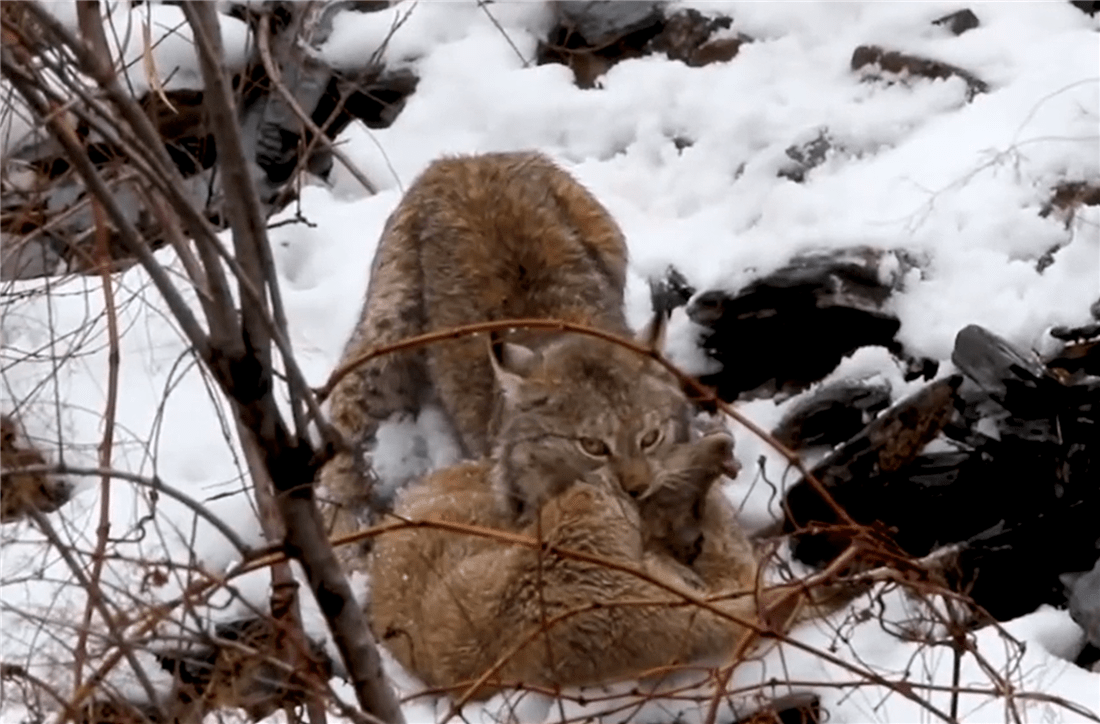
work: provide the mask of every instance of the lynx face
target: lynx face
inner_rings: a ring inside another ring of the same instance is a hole
[[[571,335],[555,340],[538,352],[514,345],[502,345],[495,356],[495,369],[501,393],[498,407],[492,477],[499,503],[520,522],[530,521],[541,504],[579,480],[599,481],[635,500],[643,497],[689,438],[689,405],[673,377],[633,352],[607,342]]]

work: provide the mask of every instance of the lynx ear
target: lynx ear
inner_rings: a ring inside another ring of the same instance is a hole
[[[636,334],[635,339],[637,343],[656,351],[662,351],[664,347],[668,318],[668,312],[663,310],[657,310],[649,322]]]
[[[489,357],[497,383],[509,398],[514,396],[534,369],[540,357],[537,353],[526,347],[517,344],[505,342],[502,337],[494,332],[490,337]]]

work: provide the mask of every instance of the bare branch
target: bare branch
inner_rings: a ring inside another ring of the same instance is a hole
[[[150,701],[158,701],[156,690],[130,645],[124,639],[119,626],[111,612],[107,607],[99,586],[89,580],[67,545],[62,541],[45,515],[32,508],[27,513],[37,526],[51,543],[87,594],[92,604],[108,629],[121,654],[127,661]],[[64,721],[66,715],[62,714],[59,721]]]
[[[245,559],[251,558],[257,552],[242,540],[232,528],[192,497],[155,477],[151,478],[126,471],[107,468],[94,468],[64,465],[35,465],[0,472],[0,477],[21,473],[52,473],[61,475],[92,476],[117,479],[141,485],[178,501],[215,527]]]
[[[315,141],[320,143],[336,157],[370,195],[377,194],[377,189],[339,147],[335,145],[304,110],[282,80],[281,73],[271,54],[269,15],[261,18],[258,24],[258,46],[262,60],[271,82],[284,101],[293,111],[302,123],[313,135]]]
[[[120,357],[119,346],[119,334],[110,266],[110,260],[107,237],[108,230],[101,203],[93,200],[95,224],[97,261],[100,269],[108,333],[108,373],[106,405],[103,416],[103,436],[100,446],[99,466],[104,469],[111,468],[118,392],[118,384]],[[110,532],[110,476],[102,475],[100,486],[100,517],[90,579],[93,587],[89,592],[89,600],[86,606],[83,625],[74,648],[74,676],[77,686],[81,680],[87,635],[91,625],[93,607],[92,592],[98,590],[104,564],[107,544]],[[98,25],[100,36],[103,26]]]
[[[208,359],[211,352],[207,336],[194,317],[189,307],[171,281],[166,271],[153,256],[84,151],[74,132],[54,110],[50,108],[37,92],[30,77],[15,67],[14,59],[8,54],[16,52],[12,46],[5,45],[2,49],[3,62],[0,70],[16,89],[39,119],[44,122],[64,149],[69,159],[89,189],[100,201],[118,232],[121,243],[144,267],[195,350],[203,359]]]
[[[242,308],[243,346],[234,343],[214,368],[228,396],[238,404],[243,425],[256,437],[277,494],[276,499],[286,525],[288,551],[301,562],[318,603],[329,624],[362,707],[388,722],[404,722],[397,698],[386,681],[379,656],[363,615],[327,540],[312,489],[312,451],[306,442],[291,437],[280,417],[273,394],[266,304],[262,309]],[[216,8],[209,4],[189,2],[182,6],[194,35],[205,84],[208,110],[211,114],[225,180],[226,199],[238,262],[259,288],[263,281],[260,245],[267,244],[266,230],[246,161],[227,80],[222,69],[220,39]]]

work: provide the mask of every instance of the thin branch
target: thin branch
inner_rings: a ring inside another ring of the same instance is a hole
[[[33,521],[55,548],[89,598],[105,624],[121,654],[126,659],[151,703],[158,700],[157,692],[131,647],[125,642],[118,624],[106,605],[105,600],[99,587],[89,580],[67,544],[62,541],[45,515],[32,507],[27,513]],[[64,713],[59,716],[59,722],[64,721],[65,717]]]
[[[225,211],[232,231],[235,256],[244,273],[244,277],[261,291],[264,281],[258,247],[267,243],[263,214],[246,158],[234,101],[222,64],[223,54],[217,8],[208,4],[184,3],[182,8],[191,28],[204,82],[203,104],[217,145]],[[259,318],[267,316],[267,299],[261,296],[255,305],[240,305],[243,337],[227,336],[219,345],[220,351],[232,360],[242,359],[250,353],[256,356],[258,378],[253,383],[262,390],[270,386],[270,343],[268,331]],[[231,370],[222,369],[220,374],[228,374]],[[242,301],[246,295],[242,292],[238,296]]]
[[[118,233],[119,240],[127,250],[137,258],[162,296],[190,342],[201,357],[208,360],[211,351],[206,333],[202,330],[187,304],[173,284],[166,271],[157,261],[132,225],[87,155],[72,129],[39,96],[34,87],[32,78],[16,68],[8,52],[14,52],[15,46],[4,45],[0,51],[3,55],[3,62],[0,66],[3,76],[9,80],[32,110],[46,125],[64,149],[68,158],[89,189],[103,205]]]
[[[111,469],[115,421],[117,407],[120,354],[119,334],[110,264],[110,255],[108,245],[108,228],[102,206],[98,201],[93,200],[96,240],[96,253],[102,283],[108,335],[108,368],[107,395],[103,417],[103,437],[100,444],[99,457],[99,468]],[[106,549],[110,532],[111,478],[107,475],[102,475],[100,483],[100,520],[96,531],[97,541],[92,555],[93,565],[90,577],[94,590],[98,590],[104,564]],[[91,623],[93,609],[90,590],[89,599],[85,608],[84,619],[74,650],[74,675],[76,686],[80,683],[86,651],[87,635]],[[102,26],[98,27],[102,36]]]
[[[477,0],[477,4],[504,38],[521,62],[524,69],[530,67],[530,61],[525,58],[514,42],[495,17],[489,10],[488,6],[492,0]]]
[[[0,478],[16,474],[25,474],[46,473],[59,475],[90,476],[123,480],[143,486],[178,501],[218,530],[240,554],[243,559],[249,559],[257,554],[256,550],[243,541],[234,530],[195,499],[176,488],[165,483],[156,477],[150,478],[123,470],[63,465],[35,465],[0,471]]]
[[[258,48],[266,71],[270,81],[276,90],[302,123],[319,142],[337,158],[370,195],[377,194],[377,189],[340,148],[331,141],[304,110],[282,80],[280,71],[271,54],[269,16],[263,16],[258,23]]]

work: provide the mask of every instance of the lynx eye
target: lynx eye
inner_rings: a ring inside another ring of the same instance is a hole
[[[652,429],[642,437],[639,442],[640,448],[644,450],[652,447],[660,440],[661,434],[659,429]]]
[[[604,457],[610,454],[610,450],[606,444],[601,440],[594,438],[582,437],[578,440],[582,449],[585,453],[595,457]]]

